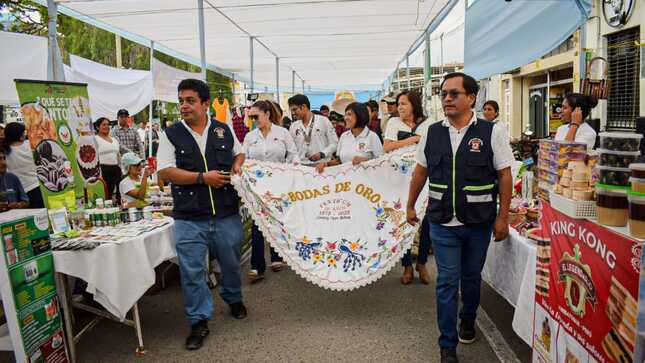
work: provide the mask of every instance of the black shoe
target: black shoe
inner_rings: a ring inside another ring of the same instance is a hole
[[[440,353],[441,357],[441,363],[458,363],[458,360],[455,347],[447,348],[441,347]]]
[[[460,343],[465,344],[469,344],[473,343],[476,339],[475,322],[474,320],[461,320],[458,335]]]
[[[208,325],[207,324],[207,320],[202,320],[192,326],[191,331],[185,342],[185,348],[188,350],[196,350],[201,348],[203,344],[204,339],[209,333]]]
[[[247,310],[243,303],[241,301],[229,305],[231,309],[231,315],[236,319],[243,319],[247,317]]]

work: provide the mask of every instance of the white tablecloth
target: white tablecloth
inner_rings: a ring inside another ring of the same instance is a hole
[[[176,256],[174,232],[174,221],[168,217],[171,223],[122,243],[118,244],[105,244],[93,250],[85,251],[53,251],[56,272],[80,278],[88,283],[87,292],[92,293],[95,300],[107,309],[110,313],[123,320],[128,312],[138,300],[155,282],[156,277],[154,269],[159,264]]]
[[[501,242],[491,242],[488,251],[487,259],[482,274],[482,278],[512,305],[516,308],[513,319],[513,328],[517,335],[523,339],[530,346],[532,342],[532,323],[534,307],[535,280],[536,258],[537,246],[528,239],[522,236],[511,227],[508,240]]]

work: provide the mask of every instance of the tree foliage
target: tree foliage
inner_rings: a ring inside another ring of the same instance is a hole
[[[99,63],[114,67],[117,65],[116,56],[116,35],[63,14],[58,14],[57,34],[63,62],[69,65],[69,55],[73,54]],[[17,17],[7,30],[14,32],[25,33],[34,35],[47,36],[47,29],[48,15],[47,8],[26,0],[0,0],[0,10],[6,10]],[[150,48],[126,39],[122,39],[121,43],[122,65],[125,68],[145,70],[150,70]],[[210,86],[213,97],[221,95],[229,99],[232,105],[232,80],[225,76],[208,69],[207,74],[207,82]],[[155,58],[173,67],[191,72],[200,72],[200,67],[196,66],[155,50],[154,54]],[[148,120],[149,107],[134,116],[137,122]],[[163,113],[178,115],[177,105],[167,104]]]

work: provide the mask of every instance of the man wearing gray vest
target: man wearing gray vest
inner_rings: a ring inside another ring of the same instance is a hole
[[[158,154],[158,166],[161,178],[171,183],[175,224],[176,247],[180,269],[181,283],[186,314],[191,330],[185,344],[187,350],[196,350],[202,346],[204,338],[209,334],[208,323],[212,316],[214,308],[213,297],[206,280],[206,256],[217,257],[222,270],[220,290],[220,296],[230,307],[232,317],[243,320],[248,314],[242,301],[240,261],[240,245],[242,237],[242,226],[239,212],[239,196],[230,184],[230,173],[238,173],[244,158],[241,152],[241,146],[234,133],[231,126],[217,121],[210,121],[207,114],[210,102],[210,92],[207,84],[200,80],[186,78],[178,86],[179,104],[182,120],[168,127],[160,139]]]
[[[428,216],[430,224],[430,234],[438,272],[436,287],[438,324],[441,334],[439,340],[442,363],[457,363],[456,347],[458,343],[469,344],[475,341],[475,319],[480,300],[481,275],[492,233],[497,241],[505,240],[508,234],[508,215],[512,190],[512,177],[510,167],[514,159],[504,127],[478,118],[473,111],[479,86],[473,78],[463,73],[452,73],[445,76],[441,86],[442,105],[446,119],[430,126],[427,133],[419,142],[416,158],[417,164],[411,181],[407,209],[407,221],[412,224],[419,223],[414,207],[419,195],[427,180],[429,187]],[[460,289],[463,305],[458,317],[461,321],[457,330],[457,324]]]

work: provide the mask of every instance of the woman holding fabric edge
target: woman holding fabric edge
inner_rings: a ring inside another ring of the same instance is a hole
[[[98,149],[98,156],[101,170],[101,174],[106,185],[107,191],[106,199],[112,199],[112,195],[116,192],[118,196],[118,187],[122,177],[120,166],[120,146],[118,140],[110,136],[110,130],[109,119],[102,117],[93,122],[96,133],[96,137]]]
[[[324,161],[316,165],[316,169],[319,173],[323,173],[326,167],[338,165],[351,162],[354,166],[366,161],[383,155],[383,147],[377,134],[367,128],[370,119],[368,110],[365,104],[357,102],[352,102],[345,109],[345,118],[346,126],[350,129],[343,133],[339,139],[337,150],[334,158],[329,161]]]
[[[274,104],[270,101],[256,101],[248,111],[248,117],[257,127],[246,135],[242,148],[243,160],[247,157],[251,159],[281,163],[298,161],[298,153],[295,143],[288,130],[280,126],[280,116]],[[261,232],[255,224],[253,224],[251,234],[252,253],[251,258],[251,269],[248,274],[248,278],[252,283],[263,279],[266,266],[264,255],[265,240]],[[272,271],[277,272],[283,268],[282,259],[271,246],[270,250]]]
[[[418,143],[422,136],[426,134],[430,123],[423,111],[422,99],[419,94],[414,91],[406,90],[398,94],[396,100],[399,117],[392,118],[388,121],[387,128],[384,135],[384,147],[387,152]],[[416,268],[420,281],[424,284],[430,284],[430,277],[425,265],[427,261],[431,246],[428,221],[425,217],[420,228],[420,237]],[[400,280],[402,284],[407,285],[412,282],[414,274],[412,267],[412,260],[411,251],[408,250],[401,261],[404,268],[404,273]]]

